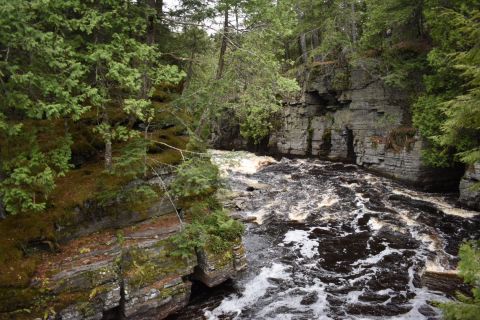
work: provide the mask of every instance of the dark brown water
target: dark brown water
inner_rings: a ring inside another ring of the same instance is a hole
[[[479,236],[480,222],[475,213],[455,208],[448,196],[421,193],[407,188],[387,179],[374,176],[354,166],[311,160],[284,160],[266,165],[270,160],[247,153],[233,153],[215,152],[215,157],[225,170],[228,183],[233,193],[229,202],[235,214],[245,217],[257,217],[257,223],[248,224],[244,239],[249,263],[248,271],[216,289],[208,289],[196,284],[190,304],[185,310],[169,319],[408,319],[440,319],[438,311],[430,302],[448,299],[443,293],[431,291],[421,285],[420,276],[425,269],[446,270],[455,268],[458,246],[462,240]]]

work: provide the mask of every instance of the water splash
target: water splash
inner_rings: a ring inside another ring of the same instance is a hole
[[[284,319],[306,320],[315,319],[440,319],[439,312],[428,302],[447,300],[446,295],[424,288],[419,280],[424,271],[453,272],[457,261],[455,256],[458,246],[464,238],[479,236],[480,219],[478,213],[457,208],[445,195],[431,195],[406,188],[390,180],[367,173],[352,165],[335,164],[318,160],[298,160],[284,159],[278,161],[244,152],[224,152],[212,151],[214,161],[220,164],[231,189],[237,195],[237,215],[256,218],[255,223],[249,224],[244,238],[250,269],[236,280],[235,294],[226,296],[217,307],[211,306],[204,310],[199,306],[197,318],[190,314],[181,319]]]

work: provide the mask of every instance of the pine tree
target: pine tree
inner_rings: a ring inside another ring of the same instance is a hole
[[[74,0],[28,1],[24,0],[14,1],[0,0],[0,37],[0,176],[0,196],[7,211],[12,214],[27,211],[40,211],[46,208],[48,195],[54,188],[56,178],[62,175],[69,169],[71,137],[70,132],[76,121],[89,117],[96,111],[98,124],[95,130],[105,141],[105,165],[108,170],[112,170],[114,146],[115,141],[125,141],[141,135],[134,127],[135,122],[145,122],[146,132],[155,115],[150,99],[154,87],[163,81],[179,82],[183,75],[176,66],[162,64],[156,38],[161,31],[160,25],[162,1],[84,1]]]
[[[477,319],[480,311],[480,256],[479,243],[472,241],[462,245],[459,252],[460,261],[459,264],[460,276],[463,277],[464,281],[472,287],[472,297],[469,297],[462,294],[457,295],[458,300],[454,302],[443,303],[439,304],[445,320],[472,320]]]
[[[436,166],[449,166],[456,159],[470,164],[480,160],[479,144],[480,122],[480,71],[479,67],[480,59],[478,39],[479,35],[479,18],[478,1],[471,1],[449,2],[445,8],[445,3],[438,1],[431,1],[425,14],[434,46],[428,56],[428,60],[431,71],[425,77],[426,92],[421,96],[415,105],[413,114],[415,125],[419,127],[422,134],[430,140],[431,148],[425,154],[425,159],[428,164]],[[456,152],[459,157],[452,157]]]
[[[78,56],[72,40],[65,37],[73,22],[72,17],[63,14],[63,10],[67,7],[73,8],[78,4],[74,1],[13,1],[1,0],[0,5],[0,80],[0,171],[3,178],[0,184],[0,194],[7,211],[13,214],[28,210],[39,211],[45,209],[47,196],[53,189],[55,178],[65,173],[69,167],[71,141],[68,130],[68,120],[78,120],[88,109],[87,100],[94,95],[95,90],[83,81],[87,71]],[[59,139],[52,141],[44,140],[45,132],[55,130]]]

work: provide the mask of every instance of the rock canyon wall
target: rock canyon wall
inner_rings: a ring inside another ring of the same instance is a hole
[[[425,190],[440,191],[457,189],[461,177],[464,173],[462,168],[437,169],[425,166],[422,161],[422,152],[427,147],[427,141],[420,136],[412,124],[409,96],[405,90],[395,89],[386,85],[383,81],[371,75],[366,69],[359,67],[340,67],[335,64],[318,63],[307,71],[302,72],[303,93],[301,97],[286,104],[278,120],[277,129],[264,143],[262,150],[272,154],[292,156],[307,156],[354,163],[373,171],[416,186]],[[460,199],[464,204],[479,209],[479,194],[470,188],[474,180],[478,180],[478,169],[472,168],[465,175],[460,188]],[[223,126],[218,143],[219,147],[227,149],[247,147],[247,143],[241,137],[237,125],[229,123]]]

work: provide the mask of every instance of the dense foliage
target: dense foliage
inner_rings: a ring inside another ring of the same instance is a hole
[[[147,3],[142,1],[37,1],[13,1],[1,0],[0,5],[0,78],[0,135],[1,139],[0,196],[7,212],[13,214],[24,212],[46,210],[49,195],[54,189],[56,179],[66,173],[71,166],[71,145],[77,143],[71,136],[82,126],[87,126],[104,144],[105,165],[107,170],[112,170],[112,143],[125,141],[140,136],[140,131],[134,129],[135,122],[140,121],[147,125],[154,119],[154,111],[150,99],[154,86],[164,82],[179,82],[183,76],[176,66],[162,63],[154,38],[160,12],[155,1]]]
[[[480,311],[480,254],[479,243],[473,241],[464,244],[461,246],[459,254],[461,260],[459,264],[460,275],[464,278],[465,282],[472,287],[472,296],[470,297],[462,294],[458,294],[458,302],[444,303],[439,305],[442,310],[446,320],[460,320],[477,319]]]
[[[180,233],[173,238],[173,242],[176,248],[173,254],[180,256],[189,256],[195,252],[191,249],[205,248],[210,251],[216,253],[220,253],[228,251],[240,238],[243,233],[243,224],[231,218],[217,199],[216,192],[224,186],[217,167],[206,154],[198,155],[198,154],[178,166],[175,178],[170,187],[172,194],[176,196],[178,204],[182,206],[183,215],[183,219],[189,222]]]
[[[437,6],[425,9],[425,15],[434,47],[428,54],[428,63],[430,70],[424,77],[426,91],[419,97],[414,109],[414,121],[423,135],[430,139],[433,148],[425,154],[427,163],[442,166],[448,166],[452,160],[452,155],[456,152],[456,159],[468,164],[472,164],[480,160],[479,144],[480,126],[480,49],[478,41],[480,34],[480,14],[478,1],[453,2],[445,7]]]
[[[205,197],[215,192],[220,186],[220,181],[218,169],[214,164],[212,164],[209,158],[195,157],[184,162],[178,166],[175,179],[171,184],[171,188],[174,194],[180,198],[184,199]]]

